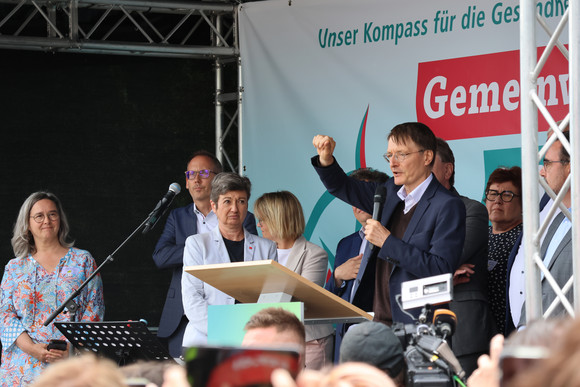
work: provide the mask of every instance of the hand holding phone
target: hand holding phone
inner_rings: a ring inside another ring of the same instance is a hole
[[[55,349],[63,351],[67,349],[67,343],[65,340],[51,339],[48,344],[47,346],[47,350]]]

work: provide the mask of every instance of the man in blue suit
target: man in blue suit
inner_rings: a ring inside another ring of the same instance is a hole
[[[411,316],[401,309],[396,300],[403,282],[446,273],[453,273],[458,268],[465,237],[465,207],[460,198],[452,194],[439,183],[432,173],[436,147],[436,138],[432,131],[424,124],[414,122],[395,125],[388,137],[388,146],[385,158],[390,164],[393,177],[385,183],[386,199],[380,221],[368,219],[365,226],[365,238],[378,249],[368,249],[361,262],[365,263],[365,256],[370,255],[367,266],[373,264],[372,257],[376,253],[375,291],[373,304],[374,320],[389,324],[393,322],[412,323],[421,312],[421,307],[407,311]],[[312,158],[312,163],[328,191],[338,198],[368,213],[372,213],[375,193],[378,183],[364,182],[348,177],[335,160],[333,154],[336,143],[331,137],[317,134],[312,141],[319,155]],[[360,269],[355,284],[365,275]]]
[[[186,186],[193,200],[193,204],[172,210],[168,217],[164,230],[155,248],[153,255],[154,262],[159,269],[169,269],[173,274],[160,320],[158,332],[158,337],[165,342],[172,357],[176,358],[181,356],[183,337],[188,320],[184,313],[181,290],[181,283],[183,268],[183,254],[186,238],[192,235],[210,232],[216,227],[218,220],[210,205],[211,183],[216,175],[224,170],[218,159],[210,153],[205,151],[200,151],[195,153],[188,163],[186,173]],[[253,234],[257,235],[256,223],[254,215],[248,211],[244,224],[244,228]]]
[[[345,237],[339,241],[336,252],[333,271],[331,276],[325,285],[326,289],[365,311],[372,311],[374,291],[374,277],[375,273],[374,266],[369,268],[365,274],[370,280],[363,283],[353,291],[355,281],[360,267],[363,254],[368,244],[364,238],[364,225],[372,215],[352,206],[354,216],[361,225],[361,229]],[[358,168],[350,176],[358,180],[375,182],[384,184],[388,179],[388,174],[369,168]],[[346,328],[350,324],[337,324],[334,349],[335,354],[334,361],[338,365],[340,347]]]

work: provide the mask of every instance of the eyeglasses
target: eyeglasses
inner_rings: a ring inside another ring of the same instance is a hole
[[[45,219],[45,214],[42,214],[40,213],[30,217],[37,223],[43,223]],[[56,212],[51,212],[47,214],[49,221],[56,221],[58,218],[59,220],[59,214]]]
[[[190,180],[193,180],[199,173],[200,178],[205,179],[209,178],[210,174],[212,173],[216,174],[216,172],[206,169],[202,170],[196,171],[193,170],[185,171],[186,178]]]
[[[552,164],[556,163],[565,164],[569,163],[569,160],[552,160],[544,159],[543,162],[543,166],[545,170],[549,169]]]
[[[504,191],[500,192],[496,190],[488,190],[486,193],[486,199],[490,201],[496,201],[496,200],[499,196],[503,202],[510,202],[512,201],[514,197],[519,197],[522,195],[518,195],[510,191]]]
[[[401,152],[391,153],[385,153],[383,156],[388,163],[389,161],[389,163],[393,160],[400,162],[404,161],[409,155],[416,153],[424,152],[426,150],[419,150],[417,151],[405,153]]]

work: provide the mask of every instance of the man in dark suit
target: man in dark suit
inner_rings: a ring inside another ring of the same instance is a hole
[[[193,204],[172,210],[169,215],[163,232],[155,248],[153,255],[154,262],[159,269],[168,269],[172,271],[172,278],[160,320],[158,332],[158,337],[165,342],[172,357],[176,358],[181,356],[183,337],[188,321],[184,313],[181,290],[181,281],[183,269],[183,253],[187,237],[196,234],[212,231],[217,225],[217,218],[211,209],[210,201],[211,183],[216,175],[222,171],[222,166],[218,159],[210,153],[205,151],[200,151],[195,153],[188,163],[186,173],[186,186],[193,200]],[[257,235],[255,218],[252,213],[248,212],[243,227],[253,234]]]
[[[571,221],[561,212],[552,219],[540,248],[540,257],[561,290],[570,279],[573,273],[572,260]],[[570,155],[560,141],[556,140],[546,152],[540,174],[546,181],[549,187],[558,195],[562,190],[566,180],[570,174]],[[541,277],[542,301],[542,313],[546,312],[556,298],[555,291],[542,273]],[[568,314],[567,310],[560,301],[551,312],[550,317]],[[569,188],[560,202],[570,211],[571,209],[571,190]],[[526,325],[525,303],[523,304],[518,329]],[[564,295],[573,307],[573,286]],[[564,137],[569,141],[569,132],[563,132]]]
[[[437,151],[433,172],[441,184],[461,199],[466,207],[466,232],[465,241],[461,258],[461,265],[454,275],[454,289],[453,300],[450,304],[450,308],[457,315],[457,326],[453,338],[453,351],[465,372],[467,378],[477,367],[477,360],[481,354],[488,353],[489,343],[492,335],[491,318],[491,313],[488,302],[488,272],[487,268],[488,254],[488,211],[482,203],[460,195],[454,187],[455,161],[453,153],[449,146],[443,139],[437,138]]]
[[[388,137],[388,147],[385,157],[390,164],[393,177],[385,183],[386,199],[380,221],[368,219],[365,226],[365,239],[378,248],[368,250],[368,254],[376,253],[376,277],[373,310],[375,315],[374,320],[390,324],[394,322],[410,323],[419,316],[422,308],[415,308],[408,311],[413,317],[404,312],[396,302],[403,282],[446,273],[454,273],[459,266],[465,235],[465,207],[462,201],[443,187],[431,173],[436,150],[436,139],[433,133],[426,125],[414,122],[397,125],[391,131]],[[312,158],[312,164],[329,192],[340,199],[368,213],[372,213],[375,193],[378,183],[363,182],[348,177],[335,160],[333,154],[336,143],[330,136],[317,135],[312,142],[319,155]],[[364,274],[359,270],[357,278]]]
[[[361,265],[362,256],[368,244],[364,239],[364,225],[372,215],[352,206],[354,216],[361,225],[361,229],[340,240],[337,247],[332,275],[326,283],[325,288],[349,302],[367,312],[372,311],[374,291],[374,279],[375,273],[374,266],[370,267],[365,274],[372,280],[366,281],[356,288],[353,286]],[[349,176],[361,181],[369,181],[384,184],[388,179],[388,175],[382,172],[368,168],[359,168]],[[347,324],[337,324],[334,349],[335,354],[334,361],[338,365],[340,347]]]

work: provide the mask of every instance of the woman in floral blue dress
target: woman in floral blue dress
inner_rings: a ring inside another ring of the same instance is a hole
[[[69,227],[59,199],[49,192],[36,192],[29,196],[20,209],[11,242],[16,258],[10,260],[5,269],[1,285],[0,312],[0,337],[2,345],[2,357],[0,369],[0,386],[24,386],[33,382],[46,366],[68,356],[68,350],[62,351],[54,349],[47,350],[47,345],[50,339],[66,339],[51,322],[47,327],[42,324],[89,276],[97,268],[95,262],[89,252],[72,247],[73,243],[68,240]],[[101,276],[96,276],[74,301],[80,306],[75,317],[75,321],[102,321],[104,313],[104,303]],[[69,316],[68,312],[63,312],[55,318],[54,322],[71,321],[73,316]]]

